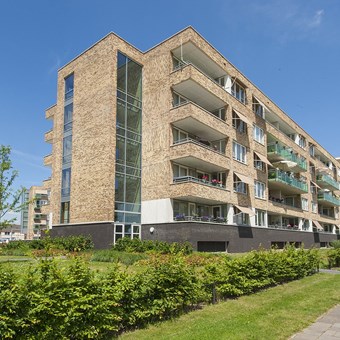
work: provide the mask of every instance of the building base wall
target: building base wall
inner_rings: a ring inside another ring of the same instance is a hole
[[[275,242],[279,247],[287,243],[303,244],[305,248],[324,246],[330,242],[335,240],[340,239],[340,235],[334,234],[294,231],[252,227],[191,222],[174,222],[176,223],[153,224],[144,224],[141,228],[141,239],[146,240],[159,240],[169,242],[190,242],[195,250],[206,251],[226,251],[231,253],[246,252],[261,248],[270,249]],[[114,222],[105,222],[101,223],[74,224],[55,226],[50,230],[51,237],[76,235],[90,235],[94,243],[95,249],[105,249],[110,248],[113,243],[114,237]]]
[[[91,236],[95,249],[107,249],[111,247],[114,241],[113,237],[114,235],[114,222],[102,222],[104,223],[97,222],[99,223],[77,224],[70,224],[66,225],[54,226],[50,231],[51,238],[56,237],[78,235]]]
[[[275,242],[280,248],[284,243],[291,242],[302,245],[306,248],[316,247],[317,248],[335,240],[340,239],[340,235],[334,234],[319,233],[296,231],[282,230],[265,228],[229,225],[222,225],[192,222],[184,222],[180,223],[152,224],[142,226],[141,239],[158,240],[170,242],[183,242],[187,241],[191,243],[195,250],[210,251],[222,251],[223,247],[222,243],[225,243],[225,250],[231,253],[246,252],[253,250],[259,249],[259,247],[270,249]],[[149,228],[153,228],[152,234]]]

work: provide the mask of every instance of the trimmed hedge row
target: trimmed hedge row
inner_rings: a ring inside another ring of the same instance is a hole
[[[125,272],[115,263],[108,274],[92,273],[82,259],[75,258],[69,268],[59,268],[54,260],[42,260],[38,267],[31,269],[21,277],[0,267],[0,338],[13,339],[28,339],[32,338],[55,339],[104,339],[126,330],[144,326],[148,323],[173,317],[188,310],[199,303],[211,301],[212,286],[216,287],[221,298],[235,297],[253,292],[262,288],[300,278],[315,272],[318,267],[318,251],[296,249],[288,248],[283,251],[266,251],[252,252],[244,257],[232,260],[221,257],[212,258],[212,262],[202,267],[200,273],[185,262],[185,257],[179,255],[153,256],[148,260],[143,260],[143,264],[136,273]]]
[[[52,238],[48,237],[41,239],[26,241],[12,241],[5,244],[1,244],[1,250],[2,254],[15,255],[18,253],[22,253],[23,255],[27,252],[31,250],[45,250],[56,249],[63,250],[71,252],[77,252],[92,249],[94,245],[90,236],[78,235],[79,236],[56,237]]]
[[[117,241],[115,245],[113,245],[113,249],[118,251],[133,252],[141,253],[148,252],[155,252],[163,254],[180,254],[187,255],[193,253],[193,248],[190,242],[179,243],[177,242],[170,243],[162,241],[154,240],[156,241],[150,240],[141,240],[137,238],[133,239],[127,238],[122,238]]]

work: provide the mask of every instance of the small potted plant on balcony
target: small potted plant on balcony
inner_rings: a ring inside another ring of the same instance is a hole
[[[203,177],[202,175],[202,181],[203,183],[207,183],[208,181],[208,176],[204,175]]]

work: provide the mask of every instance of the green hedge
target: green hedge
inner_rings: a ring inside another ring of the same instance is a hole
[[[204,265],[198,273],[194,266],[187,264],[183,255],[172,255],[152,256],[135,272],[125,272],[116,264],[108,274],[92,273],[81,258],[74,258],[71,267],[57,267],[55,260],[42,260],[38,267],[33,267],[26,273],[20,276],[0,265],[0,339],[105,339],[116,335],[122,331],[144,326],[148,323],[170,318],[184,312],[202,302],[211,302],[213,286],[221,298],[235,297],[245,294],[249,294],[266,287],[300,278],[314,273],[318,267],[318,251],[288,248],[282,251],[257,251],[237,259],[219,258],[218,262],[214,262]]]
[[[54,238],[48,237],[38,240],[20,241],[12,241],[5,244],[1,244],[1,253],[7,255],[14,255],[18,254],[23,255],[31,250],[43,250],[56,249],[70,251],[83,251],[91,249],[94,247],[92,240],[90,236],[78,235],[79,236],[55,237]]]
[[[118,251],[135,252],[139,253],[150,252],[157,252],[163,254],[180,254],[187,255],[193,253],[193,248],[190,242],[179,243],[175,242],[171,243],[155,240],[156,241],[150,240],[141,240],[137,238],[135,239],[126,238],[122,238],[117,241],[115,245],[113,245],[113,249]]]

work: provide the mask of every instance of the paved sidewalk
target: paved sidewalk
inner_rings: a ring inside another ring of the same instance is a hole
[[[296,334],[289,339],[300,340],[313,340],[317,339],[324,340],[331,340],[340,339],[340,305],[337,306],[328,311],[328,312],[317,319],[316,322],[301,332]]]

